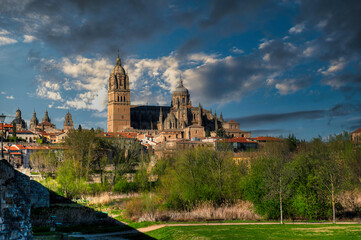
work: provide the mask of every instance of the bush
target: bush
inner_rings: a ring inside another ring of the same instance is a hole
[[[132,182],[128,182],[125,178],[121,178],[117,180],[113,188],[113,192],[122,193],[126,193],[133,192],[137,191],[137,187],[136,183]]]
[[[94,195],[99,194],[101,193],[110,191],[111,186],[110,185],[108,182],[108,181],[105,180],[103,183],[95,183],[87,184],[86,189],[87,189],[87,193],[90,194]]]
[[[229,201],[233,202],[240,198],[240,181],[245,173],[243,164],[235,164],[230,153],[226,151],[217,151],[207,148],[199,148],[183,152],[168,161],[171,163],[165,166],[164,174],[160,177],[160,184],[158,193],[165,199],[165,206],[169,209],[174,209],[183,210],[192,207],[196,202],[203,201],[212,201],[216,206]],[[164,172],[160,168],[159,173]]]

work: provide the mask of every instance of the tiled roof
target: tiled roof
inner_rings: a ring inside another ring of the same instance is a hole
[[[238,123],[236,122],[232,120],[231,120],[227,122],[230,123]]]
[[[272,137],[267,137],[259,136],[261,137],[252,138],[259,141],[283,141],[283,140],[278,138]]]
[[[12,124],[8,124],[4,123],[4,124],[0,124],[0,130],[2,130],[2,125],[4,126],[4,129],[11,128],[14,126]]]
[[[16,130],[16,133],[19,134],[35,134],[31,131],[27,130]],[[11,130],[9,130],[10,135],[13,131]]]
[[[354,133],[361,133],[361,128],[358,129],[353,132],[352,131],[352,135]]]
[[[229,142],[233,142],[248,143],[254,143],[256,142],[251,140],[253,139],[249,139],[244,137],[235,137],[231,139],[227,139],[224,141]]]

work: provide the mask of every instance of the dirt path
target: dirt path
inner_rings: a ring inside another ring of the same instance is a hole
[[[131,230],[127,231],[110,233],[98,234],[92,234],[84,235],[86,234],[78,235],[69,235],[72,237],[80,237],[84,238],[88,240],[112,240],[116,239],[120,240],[127,239],[120,236],[122,235],[135,234],[140,233],[144,233],[155,230],[165,227],[180,226],[216,226],[223,225],[227,226],[234,225],[278,225],[281,223],[277,222],[258,222],[256,223],[192,223],[186,224],[188,223],[176,224],[162,224]],[[286,223],[284,224],[295,225],[299,225],[310,224],[314,225],[327,224],[332,224],[332,222],[312,223],[297,222],[295,223]],[[338,225],[345,224],[359,224],[356,222],[337,222]]]

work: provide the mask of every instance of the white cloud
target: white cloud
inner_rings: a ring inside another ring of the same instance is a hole
[[[96,112],[92,114],[93,117],[104,118],[108,117],[107,116],[107,111],[102,111],[104,112]]]
[[[102,111],[106,108],[107,100],[107,86],[110,72],[114,68],[114,64],[111,64],[106,58],[96,59],[90,59],[80,56],[73,58],[63,58],[61,64],[60,70],[69,77],[64,80],[63,87],[66,90],[77,90],[83,92],[78,94],[75,98],[69,99],[65,101],[65,106],[71,107],[77,109],[88,109]]]
[[[337,60],[331,61],[331,63],[329,67],[325,71],[319,70],[323,75],[331,75],[342,70],[343,70],[347,63],[344,58],[340,58]]]
[[[273,42],[273,40],[268,40],[264,39],[262,40],[263,42],[259,45],[259,49],[263,49],[269,45],[271,45],[269,44]]]
[[[0,94],[4,95],[5,94],[7,93],[3,91],[1,91]]]
[[[8,31],[4,29],[0,29],[0,35],[7,35],[11,33],[9,32]]]
[[[310,57],[315,53],[316,49],[315,47],[308,47],[303,51],[303,55],[306,57]]]
[[[268,52],[267,55],[266,53],[262,59],[267,62],[270,60],[270,55]]]
[[[229,50],[232,52],[238,54],[242,54],[245,52],[243,50],[238,48],[234,46]]]
[[[292,34],[298,34],[302,32],[305,28],[305,24],[303,23],[299,24],[298,24],[293,27],[289,29],[289,33]]]
[[[29,43],[34,41],[38,39],[34,36],[30,35],[24,35],[24,39],[23,42],[25,43]]]
[[[49,81],[45,80],[41,79],[38,80],[39,84],[36,90],[36,95],[42,98],[60,101],[62,101],[62,99],[61,95],[59,91],[60,89],[60,85],[57,83],[53,83]]]
[[[294,79],[286,79],[281,82],[282,83],[277,83],[275,86],[275,87],[281,95],[286,95],[297,91],[301,88],[297,81]]]
[[[6,96],[6,99],[14,99],[14,96],[10,95],[12,96]]]
[[[10,38],[2,36],[0,36],[0,46],[5,45],[7,45],[17,43],[17,40]]]

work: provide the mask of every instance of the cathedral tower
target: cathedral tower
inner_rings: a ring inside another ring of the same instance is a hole
[[[65,132],[69,132],[67,131],[72,130],[74,129],[74,125],[72,120],[72,116],[71,116],[70,112],[68,112],[65,117],[64,124],[64,128],[63,128]]]
[[[130,98],[129,79],[127,74],[124,69],[121,65],[121,61],[119,55],[119,49],[118,51],[118,56],[116,61],[116,65],[113,70],[109,78],[108,95],[108,108],[107,131],[110,132],[117,132],[122,130],[131,126],[130,115]]]
[[[30,121],[30,129],[31,131],[35,131],[36,126],[40,123],[39,122],[36,116],[35,108],[33,114],[33,115]]]

